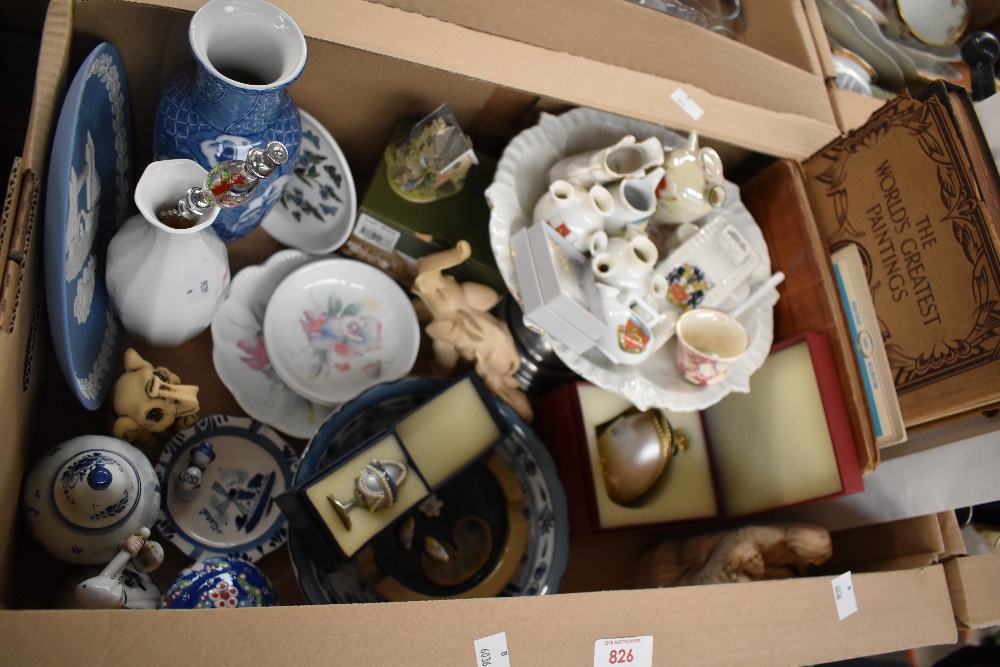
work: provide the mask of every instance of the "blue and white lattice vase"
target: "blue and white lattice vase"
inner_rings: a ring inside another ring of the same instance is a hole
[[[175,609],[265,607],[277,605],[277,597],[269,580],[263,572],[248,561],[230,557],[214,557],[197,562],[181,572],[163,595],[163,608]]]
[[[33,535],[57,558],[74,564],[105,564],[117,555],[121,541],[153,525],[160,508],[161,498],[159,482],[153,466],[142,452],[123,440],[103,435],[86,435],[70,439],[50,449],[33,467],[26,478],[23,499],[23,510]]]
[[[272,179],[263,184],[248,203],[238,208],[222,210],[212,227],[227,245],[248,234],[259,225],[270,208],[279,201],[296,165],[301,136],[301,124],[298,108],[286,90],[303,71],[306,60],[306,44],[303,32],[286,12],[263,0],[210,0],[195,13],[189,28],[189,42],[196,61],[194,66],[178,74],[168,85],[161,98],[156,112],[154,132],[154,160],[189,158],[209,169],[226,160],[244,160],[250,150],[276,140],[285,145],[289,158]]]

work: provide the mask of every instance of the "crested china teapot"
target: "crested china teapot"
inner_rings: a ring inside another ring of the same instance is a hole
[[[699,148],[697,132],[692,130],[685,145],[667,153],[663,165],[665,174],[657,189],[657,207],[652,219],[663,223],[676,224],[692,222],[721,207],[726,201],[722,162],[717,152],[711,148]]]
[[[145,539],[159,512],[161,498],[159,482],[153,466],[142,452],[123,440],[103,435],[84,435],[65,441],[49,450],[32,468],[25,481],[23,501],[24,512],[34,537],[57,558],[74,564],[103,564],[119,560],[122,568],[129,559],[142,571],[154,569],[162,558],[162,547]],[[141,535],[141,544],[122,544]],[[120,556],[120,552],[126,549],[133,552],[130,559]]]

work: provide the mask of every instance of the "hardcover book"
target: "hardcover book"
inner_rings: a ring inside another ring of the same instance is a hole
[[[909,427],[985,410],[1000,402],[1000,266],[997,221],[1000,214],[1000,178],[967,93],[941,82],[929,86],[913,98],[904,94],[875,113],[865,125],[832,143],[804,163],[807,186],[819,226],[832,252],[848,244],[855,244],[861,254],[881,333],[884,340],[905,425]]]

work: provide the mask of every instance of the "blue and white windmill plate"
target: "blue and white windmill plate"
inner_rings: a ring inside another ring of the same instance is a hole
[[[129,99],[122,59],[113,45],[103,42],[88,55],[71,82],[56,127],[48,174],[44,242],[44,272],[49,319],[57,358],[71,389],[85,407],[94,411],[101,405],[111,385],[122,329],[105,287],[105,262],[108,243],[130,212],[132,193],[132,132]]]
[[[298,455],[274,429],[253,419],[238,416],[211,415],[180,431],[167,443],[155,467],[161,485],[162,501],[161,511],[155,525],[162,535],[195,561],[220,555],[238,557],[253,562],[284,544],[288,536],[286,519],[272,499],[289,488],[299,462]],[[192,451],[209,442],[215,458],[202,470],[200,487],[183,486],[178,478],[193,465]]]

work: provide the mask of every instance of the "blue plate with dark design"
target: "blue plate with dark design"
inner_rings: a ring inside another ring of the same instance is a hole
[[[122,329],[105,287],[105,264],[107,247],[114,234],[130,213],[132,197],[132,133],[129,97],[121,57],[113,45],[103,42],[84,60],[67,91],[55,131],[48,175],[44,240],[44,276],[50,326],[57,357],[72,391],[86,408],[94,411],[102,404],[112,384]]]
[[[504,596],[524,596],[556,593],[566,569],[569,551],[569,530],[567,500],[551,457],[544,445],[513,409],[497,399],[496,404],[502,416],[511,425],[511,434],[497,445],[495,451],[510,467],[524,494],[524,509],[529,531],[523,557],[512,577],[499,595]],[[341,407],[326,421],[309,443],[301,458],[297,477],[304,479],[345,451],[378,433],[446,388],[450,381],[441,378],[410,377],[375,386]],[[314,564],[293,533],[289,539],[291,559],[303,595],[311,604],[360,603],[385,601],[353,562],[335,570],[324,570]]]
[[[232,556],[253,562],[282,545],[288,537],[287,522],[272,499],[289,488],[299,462],[298,455],[274,429],[247,417],[210,415],[176,434],[166,445],[155,467],[162,488],[162,507],[155,526],[161,534],[194,560],[218,556]],[[200,487],[184,486],[181,477],[193,464],[192,451],[209,442],[215,457],[201,473]]]

